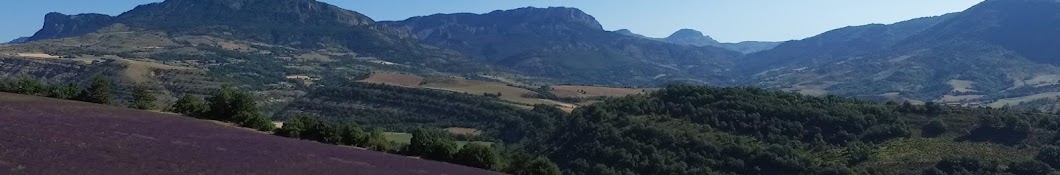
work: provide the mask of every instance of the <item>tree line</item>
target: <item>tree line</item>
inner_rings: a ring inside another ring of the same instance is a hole
[[[16,79],[8,79],[0,80],[0,92],[5,92],[46,97],[71,100],[75,100],[100,104],[115,105],[118,103],[112,93],[113,90],[110,81],[103,77],[98,75],[93,78],[88,87],[82,88],[78,83],[68,83],[64,84],[56,83],[49,83],[23,75]],[[138,85],[134,87],[132,97],[127,103],[129,107],[139,109],[150,110],[155,108],[156,98],[147,86]]]

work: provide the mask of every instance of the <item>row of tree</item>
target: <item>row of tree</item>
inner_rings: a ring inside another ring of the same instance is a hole
[[[532,157],[525,154],[502,154],[498,151],[498,146],[479,143],[469,143],[460,148],[452,135],[441,131],[421,128],[416,130],[412,133],[413,137],[409,145],[403,145],[387,140],[381,128],[374,128],[367,132],[354,122],[344,122],[334,123],[320,120],[316,117],[304,114],[299,114],[285,122],[281,128],[276,130],[275,134],[281,136],[315,141],[323,143],[362,147],[372,150],[388,152],[421,157],[427,159],[454,163],[468,166],[520,175],[553,175],[560,174],[559,168],[545,157]]]
[[[48,97],[61,99],[76,100],[94,103],[113,105],[117,103],[114,97],[111,82],[102,76],[95,76],[90,84],[87,88],[83,89],[76,83],[57,84],[53,85],[37,79],[31,78],[27,76],[21,76],[18,80],[7,79],[0,82],[0,91],[5,92]],[[137,85],[132,92],[132,98],[128,101],[129,107],[146,110],[155,109],[155,104],[157,99],[147,86]]]
[[[509,154],[502,154],[498,152],[499,144],[488,145],[481,143],[468,143],[460,149],[451,134],[436,130],[420,128],[416,130],[412,133],[413,137],[406,150],[408,154],[434,160],[451,162],[469,166],[521,175],[552,175],[561,174],[559,167],[546,158],[530,156],[520,150],[511,149],[504,151]]]

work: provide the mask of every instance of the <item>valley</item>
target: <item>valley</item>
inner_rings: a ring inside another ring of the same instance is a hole
[[[22,150],[41,154],[73,156],[35,160],[26,155],[0,154],[0,167],[29,174],[69,173],[76,169],[101,174],[130,170],[143,173],[214,174],[253,169],[261,174],[546,174],[1044,174],[1060,172],[1060,123],[1060,66],[1054,46],[1060,44],[1060,2],[1049,0],[987,0],[963,11],[885,24],[870,24],[838,28],[808,38],[779,42],[752,41],[724,43],[694,29],[681,29],[664,38],[647,37],[625,29],[609,31],[590,13],[571,7],[529,7],[478,13],[442,13],[381,22],[361,13],[316,0],[167,0],[138,6],[120,15],[49,13],[37,34],[0,45],[0,91],[26,95],[0,94],[0,131],[16,135],[0,145],[0,151]],[[253,166],[225,166],[238,156]],[[173,157],[153,161],[147,152]],[[43,97],[88,101],[105,105],[48,99]],[[121,165],[113,168],[95,164],[109,162]],[[63,143],[48,145],[35,137]],[[218,148],[188,147],[199,143]],[[41,117],[52,123],[32,123]],[[103,138],[120,140],[106,145]],[[170,138],[174,144],[155,143]]]

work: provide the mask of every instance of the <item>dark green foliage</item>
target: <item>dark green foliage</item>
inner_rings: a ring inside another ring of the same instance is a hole
[[[27,76],[23,75],[18,81],[16,85],[16,93],[22,94],[33,95],[41,96],[47,93],[47,88],[43,83],[38,80],[31,78]]]
[[[395,143],[386,140],[384,133],[382,128],[372,128],[368,134],[365,138],[365,142],[363,143],[362,147],[366,148],[370,150],[379,151],[385,151],[389,152],[395,150]]]
[[[540,157],[525,155],[517,155],[512,157],[508,167],[506,167],[504,172],[515,175],[559,175],[563,174],[558,166],[554,163],[548,159],[544,157]]]
[[[206,118],[216,120],[225,121],[229,121],[234,115],[238,113],[238,110],[236,110],[233,103],[235,99],[238,92],[230,85],[225,85],[213,93],[211,97],[208,99],[210,108],[209,109]]]
[[[999,162],[982,160],[973,158],[961,157],[962,158],[946,159],[941,161],[929,168],[922,171],[922,174],[929,175],[950,175],[993,174],[1037,175],[1041,175],[1053,173],[1054,169],[1042,162],[1033,160],[1025,160],[1013,162],[1005,164]]]
[[[68,83],[67,85],[58,87],[51,88],[51,92],[49,96],[47,96],[53,98],[66,99],[74,99],[77,97],[79,92],[81,91],[80,87],[76,84],[72,83]]]
[[[68,83],[65,85],[54,84],[54,85],[49,84],[40,80],[34,79],[28,76],[23,75],[18,79],[15,80],[7,79],[0,80],[0,92],[8,92],[28,95],[43,96],[62,99],[76,100],[79,96],[82,90],[76,83]]]
[[[170,111],[173,112],[178,113],[197,118],[202,118],[208,110],[209,107],[202,98],[196,96],[188,95],[184,95],[175,102],[175,104],[171,106]]]
[[[367,126],[382,127],[392,131],[403,131],[408,132],[420,127],[440,128],[455,127],[475,128],[485,131],[484,137],[503,140],[508,143],[517,143],[524,139],[542,137],[546,134],[536,130],[541,128],[549,129],[564,116],[560,115],[550,115],[518,108],[495,99],[475,95],[435,90],[407,88],[394,86],[359,83],[341,83],[337,84],[326,84],[288,106],[285,111],[294,111],[279,114],[290,117],[303,112],[315,114],[331,121],[350,121]]]
[[[926,137],[932,137],[940,135],[948,131],[947,125],[942,121],[940,120],[933,120],[922,128],[922,135]]]
[[[432,130],[420,128],[416,130],[412,133],[413,137],[407,151],[411,154],[421,156],[426,159],[446,161],[451,160],[452,156],[457,150],[457,146],[455,141],[450,135],[439,130]]]
[[[923,174],[932,175],[964,174],[995,174],[1003,172],[999,164],[995,162],[985,161],[965,157],[954,159],[948,159],[938,162],[934,167],[924,170]]]
[[[351,122],[346,122],[339,126],[340,128],[340,134],[341,140],[340,144],[345,145],[359,146],[363,146],[367,141],[367,135],[363,129],[355,123]]]
[[[1007,172],[1018,175],[1023,175],[1042,174],[1040,175],[1048,174],[1054,172],[1054,169],[1047,164],[1040,161],[1030,160],[1026,160],[1024,161],[1009,163],[1008,167]]]
[[[231,86],[226,85],[218,89],[209,100],[210,109],[208,111],[206,118],[216,120],[234,122],[239,122],[241,118],[236,118],[236,115],[242,112],[251,113],[260,113],[255,100],[252,95],[246,92],[241,92],[236,90]]]
[[[340,123],[332,123],[319,120],[318,117],[305,114],[300,114],[287,120],[280,129],[277,130],[275,134],[280,136],[317,141],[322,143],[358,146],[380,151],[392,151],[393,146],[382,134],[382,130],[373,130],[373,133],[365,133],[362,128],[352,122]]]
[[[973,108],[941,107],[929,113],[926,106],[891,104],[887,105],[835,97],[816,97],[751,88],[715,88],[680,85],[672,85],[647,95],[618,98],[576,109],[562,124],[549,131],[555,135],[544,140],[533,139],[520,145],[534,154],[547,155],[568,174],[856,174],[868,172],[893,171],[899,174],[932,173],[973,172],[1004,173],[1013,160],[994,157],[979,157],[982,161],[949,160],[934,168],[920,165],[908,165],[913,167],[877,167],[881,158],[911,155],[893,155],[880,151],[883,145],[906,142],[904,138],[912,138],[918,142],[985,142],[1009,149],[1034,150],[1038,143],[1050,143],[1060,123],[1056,117],[1034,113]],[[927,129],[932,121],[955,121],[943,127],[947,132],[968,131],[964,135],[947,138],[918,138],[911,133],[938,132],[939,128]],[[908,150],[918,154],[932,154],[924,150]],[[966,154],[943,154],[947,157],[959,157]],[[1047,149],[1040,157],[1050,157]]]
[[[144,110],[149,110],[154,108],[155,106],[156,97],[152,93],[148,87],[143,85],[139,85],[134,88],[132,101],[130,103],[132,108]]]
[[[113,100],[109,81],[102,77],[97,75],[93,80],[89,88],[82,92],[80,96],[81,100],[83,101],[102,104],[111,104]]]
[[[224,85],[213,94],[209,99],[209,109],[202,116],[202,118],[234,123],[240,126],[255,129],[261,131],[273,131],[275,127],[269,118],[264,116],[260,111],[252,95],[246,92],[242,92],[235,90],[232,86]],[[194,106],[194,104],[189,104],[189,106]]]
[[[1043,148],[1042,148],[1036,156],[1035,159],[1039,161],[1043,162],[1055,168],[1060,166],[1060,147],[1054,146],[1047,146]]]
[[[959,138],[959,140],[976,141],[987,141],[997,143],[1012,145],[1019,144],[1031,135],[1031,125],[1027,119],[1016,116],[1006,116],[994,115],[986,117],[980,119],[979,126],[965,135]]]
[[[256,111],[241,111],[234,116],[234,122],[242,127],[251,128],[260,131],[266,132],[270,132],[274,130],[275,126],[272,121],[263,115]]]
[[[453,162],[464,165],[474,167],[490,170],[500,170],[501,157],[497,151],[492,147],[488,145],[476,143],[469,143],[453,155]]]

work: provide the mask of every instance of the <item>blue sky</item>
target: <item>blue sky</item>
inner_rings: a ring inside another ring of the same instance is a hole
[[[679,29],[688,28],[699,30],[722,42],[749,41],[780,41],[805,38],[833,29],[841,27],[874,23],[891,23],[918,17],[932,16],[961,11],[983,0],[748,0],[602,0],[320,0],[359,12],[378,20],[398,20],[410,17],[440,13],[454,13],[461,12],[484,13],[495,10],[532,6],[539,7],[561,6],[578,8],[596,17],[608,30],[629,29],[634,32],[654,37],[664,37]],[[0,11],[5,17],[0,19],[0,38],[4,41],[23,36],[30,36],[43,25],[43,16],[49,12],[59,12],[68,14],[87,13],[99,13],[115,15],[131,9],[137,5],[162,1],[158,0],[8,0],[0,3]]]

